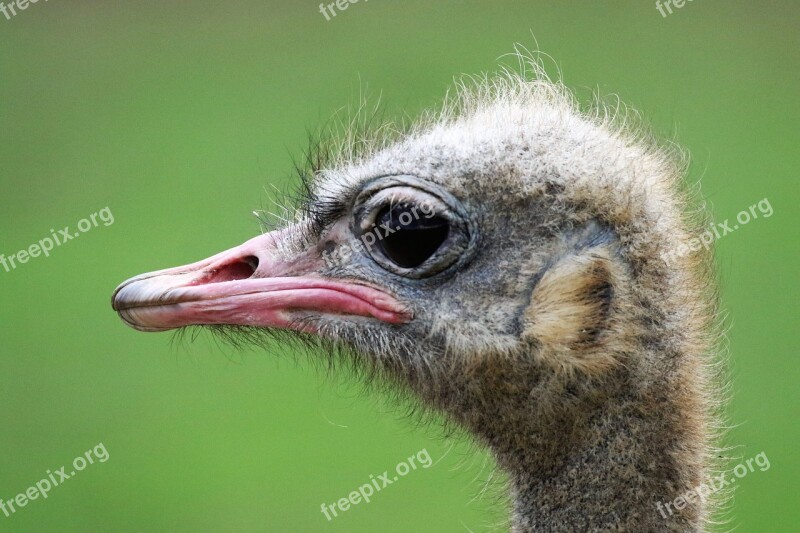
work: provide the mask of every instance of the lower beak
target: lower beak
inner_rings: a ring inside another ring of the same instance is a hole
[[[112,305],[126,324],[140,331],[162,331],[192,325],[237,325],[315,331],[311,318],[332,315],[370,318],[393,324],[406,323],[410,318],[406,309],[392,296],[375,288],[356,282],[324,278],[314,274],[314,260],[306,259],[281,260],[277,248],[288,229],[256,237],[239,246],[196,263],[136,276],[121,284],[112,295]]]

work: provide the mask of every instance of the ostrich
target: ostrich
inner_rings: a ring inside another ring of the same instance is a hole
[[[709,521],[713,507],[708,491],[696,492],[713,470],[719,393],[715,360],[716,295],[708,252],[676,253],[677,248],[698,233],[702,217],[690,209],[691,197],[681,184],[685,166],[680,150],[660,144],[601,103],[585,110],[560,80],[549,80],[538,62],[529,58],[521,71],[465,79],[443,105],[404,128],[386,126],[356,131],[316,146],[307,156],[311,164],[301,171],[303,193],[295,220],[203,261],[137,276],[118,286],[112,305],[126,325],[149,332],[199,325],[231,334],[288,332],[297,339],[321,345],[382,382],[401,389],[488,448],[508,478],[513,531],[701,531]]]

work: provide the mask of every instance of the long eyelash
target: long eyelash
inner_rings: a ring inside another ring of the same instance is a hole
[[[294,176],[296,185],[292,191],[282,196],[286,203],[293,206],[296,213],[307,222],[306,234],[298,237],[300,241],[307,244],[316,241],[323,230],[346,212],[349,200],[356,190],[325,191],[323,187],[327,180],[320,179],[328,170],[367,158],[383,147],[403,136],[408,129],[408,124],[396,124],[385,120],[385,111],[379,102],[370,107],[366,98],[362,97],[358,107],[349,113],[340,111],[315,131],[308,131],[308,145],[299,158],[293,158]]]

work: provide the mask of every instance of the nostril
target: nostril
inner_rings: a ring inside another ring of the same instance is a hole
[[[257,269],[259,265],[259,261],[258,257],[250,255],[246,257],[241,261],[245,262],[249,266],[251,271],[249,277],[253,275]]]
[[[209,274],[191,285],[198,285],[216,283],[230,281],[243,280],[252,277],[259,265],[259,261],[257,257],[253,256],[247,256],[208,273]]]

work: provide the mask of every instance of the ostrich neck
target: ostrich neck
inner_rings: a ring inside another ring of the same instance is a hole
[[[462,384],[457,395],[457,418],[491,449],[499,465],[509,476],[513,510],[514,531],[700,531],[703,514],[703,501],[686,502],[678,510],[673,502],[704,481],[705,472],[696,424],[699,407],[686,400],[686,378],[664,378],[648,386],[632,376],[630,369],[621,369],[599,387],[580,381],[545,379],[536,369],[525,372],[516,369],[483,369]],[[449,411],[455,414],[456,408],[451,403]]]
[[[666,458],[657,456],[642,442],[637,442],[635,438],[661,440],[642,427],[636,429],[616,423],[589,428],[590,437],[580,444],[565,436],[562,446],[547,446],[538,439],[531,439],[531,448],[522,455],[501,445],[493,447],[499,462],[509,472],[513,512],[514,531],[699,531],[698,521],[699,509],[690,505],[678,511],[672,502],[694,486],[691,481],[680,476]]]

